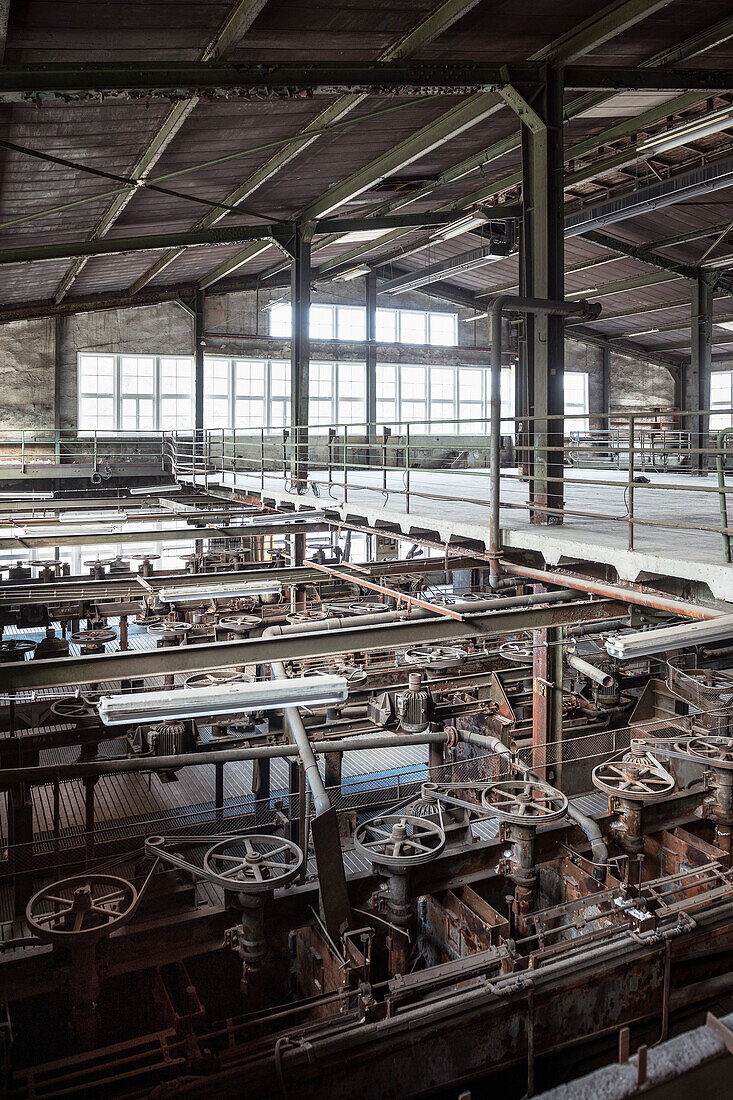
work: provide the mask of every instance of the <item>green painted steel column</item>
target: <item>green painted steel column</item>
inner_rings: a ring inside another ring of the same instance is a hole
[[[695,279],[691,280],[691,356],[689,364],[683,370],[682,409],[692,414],[683,418],[683,427],[690,431],[693,449],[703,450],[708,441],[709,417],[699,413],[710,408],[710,387],[712,363],[712,327],[714,272],[700,271]],[[692,468],[702,475],[706,472],[708,456],[696,453],[692,458]]]
[[[544,84],[530,104],[542,124],[531,126],[522,121],[522,159],[524,212],[520,245],[520,295],[561,300],[564,296],[563,133],[563,84],[561,71],[548,65]],[[549,419],[564,413],[564,322],[560,316],[539,315],[526,318],[521,352],[522,390],[526,395],[528,409],[518,409],[519,416],[529,411],[534,417],[530,471],[533,476],[530,498],[536,506],[531,512],[531,522],[541,524],[560,524],[563,517],[557,513],[563,508],[563,430],[561,421]]]
[[[366,404],[367,438],[369,443],[375,445],[377,438],[377,365],[376,320],[377,298],[377,278],[375,273],[371,272],[365,278],[366,345]],[[372,458],[373,446],[369,450],[370,461],[377,461],[376,452]]]
[[[195,298],[194,321],[194,347],[195,369],[194,392],[195,397],[194,404],[195,408],[194,423],[196,429],[204,429],[204,356],[205,342],[204,338],[205,322],[205,295],[203,290],[197,290]]]
[[[299,491],[305,491],[308,472],[308,421],[310,349],[309,320],[311,281],[311,244],[313,228],[312,223],[300,223],[296,225],[292,246],[291,286],[292,321],[291,350],[291,475]]]

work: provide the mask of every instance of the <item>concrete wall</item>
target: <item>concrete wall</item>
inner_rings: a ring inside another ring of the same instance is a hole
[[[55,320],[48,318],[0,326],[0,428],[54,428],[56,390],[55,379]]]
[[[0,378],[4,383],[4,399],[0,408],[0,428],[53,427],[56,402],[62,428],[75,429],[77,420],[77,357],[79,352],[166,353],[193,354],[193,317],[177,302],[157,305],[83,314],[57,320],[49,319],[0,326]],[[285,296],[282,290],[254,291],[209,297],[206,312],[207,351],[220,354],[289,357],[289,341],[269,339],[268,303]],[[467,322],[472,313],[417,292],[380,298],[380,304],[459,312],[459,347],[446,349],[397,345],[380,345],[379,356],[384,362],[489,365],[487,321]],[[611,358],[610,395],[612,409],[674,404],[674,389],[667,371],[613,354]],[[590,413],[602,412],[603,386],[600,350],[569,339],[566,343],[566,370],[589,372]],[[362,281],[318,288],[312,301],[363,305]],[[364,360],[363,346],[324,340],[312,343],[312,358]]]

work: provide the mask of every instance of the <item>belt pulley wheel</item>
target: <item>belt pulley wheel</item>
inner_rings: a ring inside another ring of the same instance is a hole
[[[617,796],[631,801],[652,802],[664,797],[674,790],[674,779],[650,753],[632,750],[626,753],[621,759],[609,760],[595,767],[592,773],[592,781],[596,787],[611,796]]]
[[[181,637],[188,633],[192,628],[192,624],[180,621],[164,621],[149,625],[147,630],[148,634],[167,640],[173,640]]]
[[[85,646],[93,646],[102,645],[108,642],[115,640],[116,634],[114,630],[107,628],[96,628],[77,632],[70,635],[70,641]]]
[[[120,877],[103,874],[85,874],[62,880],[43,888],[29,900],[26,910],[26,920],[32,933],[42,941],[58,945],[74,945],[104,937],[131,918],[137,905],[138,895],[133,884]]]
[[[361,824],[354,833],[353,841],[355,850],[374,864],[397,870],[406,870],[429,861],[440,853],[445,845],[446,837],[443,828],[435,822],[412,815],[381,815]]]
[[[226,881],[226,887],[238,893],[261,894],[284,886],[297,876],[303,863],[303,854],[298,845],[293,842],[276,836],[251,834],[226,839],[212,846],[205,855],[203,865],[204,871]]]
[[[538,825],[555,821],[564,816],[568,808],[568,799],[562,792],[540,780],[509,779],[494,783],[485,788],[482,793],[482,804],[484,808],[503,820],[524,825]]]
[[[231,670],[223,670],[221,671],[210,671],[194,674],[186,678],[184,682],[184,687],[195,688],[215,687],[226,684],[251,681],[250,675],[243,671]]]

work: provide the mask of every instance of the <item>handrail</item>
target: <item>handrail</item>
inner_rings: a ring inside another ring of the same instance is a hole
[[[720,430],[717,436],[716,466],[721,520],[721,530],[725,561],[731,563],[731,553],[730,532],[728,528],[727,503],[726,497],[725,476],[724,445],[727,438],[733,434],[733,427],[728,427]]]

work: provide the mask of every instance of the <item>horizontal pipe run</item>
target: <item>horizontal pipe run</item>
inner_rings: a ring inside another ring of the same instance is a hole
[[[42,784],[84,778],[98,778],[105,775],[135,772],[147,772],[186,767],[280,758],[298,758],[300,753],[297,745],[268,745],[154,757],[139,757],[57,765],[44,765],[6,769],[2,770],[2,788],[21,783]],[[449,735],[444,732],[426,732],[421,734],[400,735],[382,734],[367,734],[339,740],[315,742],[311,749],[317,756],[329,753],[447,743]]]
[[[716,609],[658,594],[625,588],[622,586],[526,566],[502,560],[502,568],[504,573],[545,584],[559,585],[595,595],[688,618],[704,620],[717,618],[727,613]]]
[[[602,687],[610,687],[613,682],[613,676],[587,661],[572,653],[568,658],[568,662],[572,668]]]

